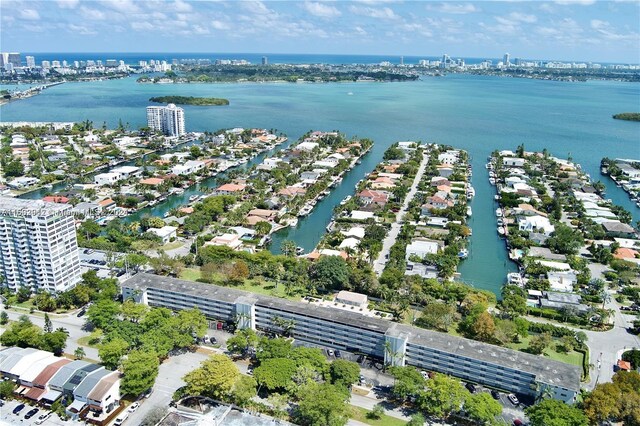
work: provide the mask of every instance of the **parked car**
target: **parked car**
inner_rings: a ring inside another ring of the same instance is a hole
[[[491,391],[491,396],[496,400],[500,400],[500,394],[497,390],[493,389]]]
[[[328,356],[334,356],[334,351],[331,349],[327,349],[326,351]]]
[[[35,415],[36,415],[39,410],[38,408],[34,408],[32,409],[26,413],[24,417],[25,419],[29,419]]]
[[[360,374],[359,377],[359,383],[362,384],[364,383],[366,379],[364,375],[362,374]]]
[[[512,404],[517,405],[519,404],[519,401],[516,395],[514,394],[509,394],[507,397]]]
[[[135,412],[139,407],[140,406],[139,402],[135,402],[129,406],[128,411],[131,413]]]
[[[513,424],[515,426],[522,426],[525,424],[519,419],[514,419]]]
[[[466,383],[465,386],[467,390],[469,390],[470,393],[475,393],[477,390],[476,386],[472,383]]]
[[[425,380],[427,380],[429,379],[429,373],[423,370],[420,372],[422,376]]]
[[[116,419],[113,425],[114,426],[121,426],[128,417],[129,415],[129,413],[125,411],[126,412],[121,413]]]
[[[211,344],[215,344],[217,343],[217,339],[216,338],[212,336],[209,340]]]
[[[20,413],[25,407],[25,404],[20,404],[13,409],[13,414],[16,415]]]
[[[83,308],[77,313],[77,317],[81,317],[86,314],[86,310]]]
[[[362,364],[362,363],[365,359],[365,356],[363,355],[359,355],[357,359],[357,363]]]
[[[53,413],[49,412],[47,413],[41,414],[35,422],[36,425],[40,425],[44,423],[52,414]]]
[[[339,350],[335,350],[335,357],[337,358],[341,358],[341,354]]]

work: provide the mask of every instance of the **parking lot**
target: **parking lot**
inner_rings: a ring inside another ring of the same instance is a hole
[[[86,268],[95,270],[98,274],[99,277],[104,278],[109,277],[112,270],[110,266],[109,257],[106,252],[92,249],[79,249],[79,257],[81,265]],[[120,253],[112,253],[111,263],[116,261],[124,255]],[[115,276],[120,276],[124,274],[124,270],[114,269],[113,270]]]
[[[25,408],[21,410],[18,414],[13,414],[13,410],[22,403],[21,401],[12,400],[8,401],[5,401],[4,406],[0,410],[0,423],[8,425],[36,425],[36,422],[41,415],[49,412],[48,410],[28,404],[25,404]],[[62,421],[56,414],[52,414],[43,424],[44,426],[53,425],[58,425],[62,426],[69,425],[81,425],[84,423],[77,421]],[[29,419],[25,419],[25,415],[33,408],[38,408],[39,410],[34,416]]]

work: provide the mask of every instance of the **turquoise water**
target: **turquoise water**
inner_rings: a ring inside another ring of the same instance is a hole
[[[547,150],[560,157],[572,156],[595,180],[600,179],[598,166],[601,157],[640,157],[640,126],[636,123],[610,119],[616,112],[640,110],[640,84],[605,82],[572,83],[477,76],[453,75],[442,78],[429,78],[412,83],[270,84],[229,84],[139,85],[131,78],[121,80],[84,83],[69,83],[54,87],[37,96],[0,107],[0,120],[7,121],[77,121],[88,119],[100,126],[103,121],[115,128],[119,119],[136,127],[144,125],[148,97],[163,95],[211,96],[228,98],[231,103],[228,107],[203,107],[185,106],[187,130],[200,131],[239,126],[273,128],[286,133],[292,141],[310,129],[331,130],[338,129],[349,136],[368,137],[375,141],[374,148],[331,195],[318,204],[313,213],[299,223],[298,227],[275,236],[273,247],[276,251],[282,239],[289,238],[308,250],[315,246],[330,218],[333,206],[353,191],[353,185],[381,160],[382,154],[391,143],[401,140],[419,140],[453,145],[469,151],[474,169],[473,182],[477,194],[472,203],[473,213],[471,221],[473,232],[470,257],[460,268],[464,279],[478,287],[498,291],[509,266],[503,244],[495,232],[493,193],[484,164],[493,149],[513,149],[522,142],[528,150]],[[603,179],[608,189],[607,196],[633,212],[635,220],[640,220],[640,210],[632,204],[622,190]]]

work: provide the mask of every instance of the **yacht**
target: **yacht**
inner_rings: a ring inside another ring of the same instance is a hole
[[[464,259],[468,257],[468,251],[467,249],[463,249],[458,253],[458,257],[462,259]]]
[[[504,227],[500,226],[497,229],[497,231],[500,236],[504,236],[505,235],[505,231]]]
[[[193,195],[189,197],[189,202],[193,202],[197,200],[200,197],[197,195]]]
[[[349,202],[352,197],[350,194],[349,196],[348,196],[340,202],[340,205],[344,205],[348,202]]]
[[[304,254],[304,248],[300,246],[297,246],[295,251],[296,255],[300,256],[300,255]]]
[[[469,217],[473,216],[472,215],[472,209],[469,205],[469,207],[467,207],[466,211],[466,215]]]
[[[503,215],[502,210],[499,208],[495,211],[496,217],[502,217]]]

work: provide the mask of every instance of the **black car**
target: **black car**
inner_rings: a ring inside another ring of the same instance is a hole
[[[17,415],[19,413],[25,408],[25,404],[20,404],[13,409],[13,414]]]
[[[365,359],[364,355],[359,355],[357,359],[357,363],[360,364],[365,360]]]
[[[339,350],[335,350],[335,357],[337,358],[341,358],[341,354]]]
[[[467,390],[469,390],[470,393],[475,393],[477,390],[476,386],[474,384],[470,383],[466,383],[465,386]]]
[[[81,316],[85,315],[86,311],[84,308],[82,309],[78,312],[77,317],[83,317]]]
[[[500,393],[496,390],[491,390],[491,396],[496,400],[500,400]]]
[[[25,419],[29,419],[35,415],[39,410],[38,408],[34,408],[28,412],[27,413],[24,417]]]

